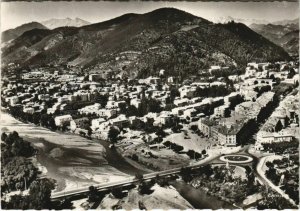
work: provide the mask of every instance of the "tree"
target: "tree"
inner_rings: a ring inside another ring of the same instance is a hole
[[[206,154],[206,150],[204,148],[204,151],[203,149],[201,153],[204,155]]]
[[[267,190],[263,190],[262,195],[263,195],[263,199],[259,201],[258,206],[257,204],[257,209],[261,210],[268,209],[274,209],[278,210],[289,209],[297,209],[297,206],[292,205],[290,202],[277,193],[272,192],[274,191]]]
[[[192,173],[190,168],[186,168],[182,167],[180,170],[180,174],[182,178],[185,182],[190,182],[192,179],[191,173],[192,175]]]
[[[138,189],[139,193],[142,194],[150,194],[154,191],[150,189],[153,187],[154,183],[154,181],[146,182],[142,181],[139,186]]]
[[[49,119],[49,115],[47,114],[42,114],[40,118],[40,123],[43,127],[47,127],[49,125],[48,121]]]
[[[113,188],[111,192],[114,197],[119,199],[123,198],[124,195],[121,188]]]
[[[57,128],[56,123],[55,125],[55,121],[53,117],[49,117],[48,123],[51,130],[56,130]]]
[[[110,127],[110,129],[108,133],[108,137],[109,139],[112,143],[116,143],[117,142],[117,138],[120,132],[119,130],[114,127]]]
[[[50,200],[51,194],[51,189],[52,191],[55,187],[53,180],[47,179],[48,178],[43,178],[43,179],[35,181],[30,185],[29,196],[31,203],[31,209],[50,209],[51,207],[51,198]]]
[[[135,177],[138,181],[140,184],[143,180],[143,175],[139,173],[137,173],[136,172]]]
[[[159,137],[165,137],[166,135],[165,131],[161,128],[159,128],[157,132],[155,134]]]
[[[138,110],[134,105],[130,105],[126,110],[126,116],[128,117],[132,116],[136,116],[138,114]]]
[[[212,165],[206,165],[202,167],[202,170],[207,177],[211,177],[209,176],[213,175],[214,172],[211,166]]]
[[[7,135],[4,131],[1,135],[1,140],[4,142],[6,142]]]
[[[191,130],[195,131],[194,132],[198,130],[198,126],[196,125],[192,125],[191,128]]]
[[[119,105],[119,110],[120,114],[126,114],[127,112],[127,108],[126,104],[122,103],[120,104]]]
[[[293,78],[296,73],[294,69],[292,68],[290,68],[287,76],[288,79]]]
[[[174,133],[179,133],[180,131],[183,127],[183,126],[178,124],[178,125],[175,126],[171,128]]]
[[[96,202],[98,198],[98,193],[97,189],[93,186],[89,186],[88,198],[88,202]]]
[[[99,95],[95,97],[95,102],[98,103],[104,108],[107,104],[109,98],[108,94],[104,95]]]
[[[170,103],[173,103],[175,98],[181,95],[180,94],[180,93],[178,89],[174,87],[172,87],[170,91]]]
[[[88,127],[87,131],[88,129],[88,136],[91,137],[92,133],[92,131],[91,127]]]

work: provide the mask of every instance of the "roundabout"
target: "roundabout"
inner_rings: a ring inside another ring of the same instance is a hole
[[[235,164],[243,164],[248,163],[253,161],[253,158],[249,156],[245,155],[224,155],[220,157],[220,159],[221,161]]]

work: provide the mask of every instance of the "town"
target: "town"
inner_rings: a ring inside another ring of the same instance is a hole
[[[230,165],[230,153],[234,162],[244,161],[243,155],[237,153],[247,148],[247,152],[255,158],[264,160],[249,171],[257,171],[260,178],[255,178],[262,186],[267,185],[294,206],[299,204],[298,185],[299,164],[298,147],[300,134],[299,125],[299,65],[298,61],[263,63],[249,62],[244,69],[231,66],[212,66],[205,70],[199,70],[197,75],[186,78],[175,76],[163,69],[148,77],[133,79],[125,72],[94,70],[92,74],[83,73],[79,67],[65,66],[48,66],[29,69],[20,69],[17,64],[10,64],[7,73],[2,76],[2,89],[1,96],[2,110],[20,121],[44,127],[54,131],[76,134],[90,140],[106,140],[109,144],[109,148],[115,149],[134,166],[141,166],[153,172],[158,172],[195,165],[224,156],[226,166]],[[224,200],[234,204],[242,199],[230,198],[225,196]],[[191,183],[195,187],[199,186],[196,176]],[[264,201],[263,196],[258,194],[255,201]],[[261,208],[270,208],[264,203]]]

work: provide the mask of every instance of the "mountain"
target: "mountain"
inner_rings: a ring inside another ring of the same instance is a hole
[[[299,24],[299,18],[295,18],[297,19],[289,20],[284,20],[273,22],[272,23],[272,24],[277,25],[282,25],[295,24]]]
[[[51,19],[46,21],[40,22],[47,27],[47,28],[52,29],[60,27],[64,27],[68,26],[73,27],[80,27],[85,25],[89,25],[90,23],[86,21],[79,18],[71,19],[72,18],[68,18],[64,19]]]
[[[132,77],[145,77],[162,69],[166,70],[165,74],[187,77],[209,67],[211,65],[239,65],[243,66],[250,61],[255,61],[259,62],[290,59],[289,55],[280,47],[253,31],[244,24],[231,22],[227,24],[216,24],[204,19],[174,8],[162,8],[145,14],[127,14],[108,21],[79,27],[63,27],[50,30],[32,30],[21,35],[2,50],[2,63],[3,67],[12,62],[20,64],[21,67],[46,65],[50,64],[57,65],[68,65],[81,66],[88,72],[103,71],[125,72]]]
[[[232,21],[240,23],[242,23],[248,26],[255,23],[258,24],[268,24],[269,22],[265,20],[253,19],[246,19],[238,18],[234,18],[230,16],[224,16],[222,17],[218,17],[213,19],[212,22],[216,23],[220,23],[224,24]]]
[[[7,30],[2,32],[2,42],[6,42],[10,40],[12,40],[23,34],[25,32],[34,29],[47,29],[47,27],[46,27],[40,23],[36,22],[30,22],[32,23],[27,23],[17,27],[16,28]]]
[[[277,25],[273,23],[271,24],[254,24],[250,25],[250,28],[256,32],[262,35],[271,41],[278,45],[282,47],[289,53],[293,55],[297,54],[299,50],[299,23],[297,18],[296,20],[292,20],[288,21],[288,20],[278,22],[274,22],[278,24]]]

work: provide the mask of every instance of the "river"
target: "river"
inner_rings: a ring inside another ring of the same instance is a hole
[[[47,168],[47,176],[56,180],[57,184],[56,191],[61,191],[65,189],[69,190],[73,188],[92,185],[102,182],[120,180],[137,173],[143,174],[147,172],[128,163],[116,149],[109,148],[109,143],[104,140],[90,140],[76,135],[50,131],[42,127],[31,124],[24,123],[5,113],[0,114],[2,132],[8,132],[17,131],[24,139],[29,141],[34,144],[39,151],[37,158],[39,163]],[[235,207],[225,202],[220,200],[213,196],[208,196],[204,191],[197,189],[182,181],[175,181],[171,183],[184,198],[196,209],[219,209],[224,208],[231,209]]]
[[[1,112],[0,116],[1,122],[1,132],[9,132],[16,131],[26,140],[31,142],[38,150],[37,159],[39,163],[47,169],[46,176],[55,179],[57,183],[56,191],[61,191],[66,189],[70,190],[79,186],[87,186],[100,183],[120,180],[138,173],[142,174],[147,173],[143,170],[135,167],[129,163],[114,149],[109,149],[109,143],[103,140],[90,140],[77,135],[58,132],[54,132],[45,128],[32,124],[24,123],[14,118],[8,114]]]

